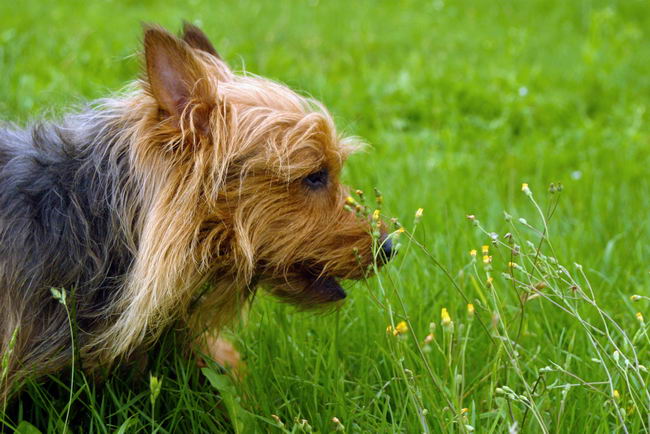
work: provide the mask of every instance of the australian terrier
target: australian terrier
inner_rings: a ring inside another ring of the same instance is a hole
[[[187,23],[180,38],[157,26],[144,28],[144,71],[141,79],[120,96],[101,100],[57,122],[38,122],[24,129],[5,125],[0,130],[0,336],[3,365],[0,392],[5,396],[26,378],[38,378],[69,366],[74,350],[79,352],[84,370],[109,366],[155,341],[172,322],[184,324],[195,336],[215,335],[245,307],[258,286],[300,306],[326,305],[346,297],[339,280],[364,278],[370,264],[390,259],[393,250],[382,228],[378,242],[375,223],[352,212],[346,204],[347,190],[339,181],[341,168],[358,141],[337,135],[331,116],[320,103],[297,94],[282,84],[249,74],[235,74],[219,55],[203,32]],[[217,341],[212,352],[223,349]]]

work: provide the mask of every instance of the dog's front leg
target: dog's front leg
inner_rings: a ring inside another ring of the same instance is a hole
[[[231,342],[222,336],[218,335],[216,337],[213,333],[205,332],[196,342],[197,364],[201,367],[207,366],[208,362],[206,358],[215,362],[236,378],[240,379],[242,378],[245,365],[241,360],[240,354]]]

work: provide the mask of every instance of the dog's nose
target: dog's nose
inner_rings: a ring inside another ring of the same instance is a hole
[[[393,257],[394,257],[396,252],[393,246],[392,240],[388,237],[383,237],[380,247],[380,254],[381,258],[384,263],[389,261]]]

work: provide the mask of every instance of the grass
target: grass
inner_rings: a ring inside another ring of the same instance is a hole
[[[494,2],[485,0],[443,1],[399,1],[167,2],[60,1],[55,4],[24,0],[18,10],[12,2],[0,3],[0,118],[21,121],[117,90],[138,74],[137,51],[141,20],[179,29],[182,18],[201,24],[230,65],[286,82],[324,101],[346,132],[364,137],[373,147],[349,160],[344,181],[369,193],[375,186],[384,193],[384,215],[397,217],[405,226],[400,257],[377,277],[351,286],[346,307],[331,315],[308,315],[264,297],[255,303],[246,326],[232,332],[250,371],[242,384],[236,384],[210,367],[201,370],[178,351],[172,335],[150,353],[150,374],[117,375],[103,382],[87,382],[78,374],[70,399],[69,373],[44,386],[31,384],[9,407],[3,421],[28,433],[29,424],[43,431],[62,431],[69,411],[71,429],[82,432],[188,432],[232,430],[242,432],[360,431],[379,432],[628,432],[649,431],[648,360],[650,345],[645,324],[634,313],[648,316],[650,237],[647,215],[650,204],[650,130],[647,109],[650,98],[650,12],[645,1],[562,1]],[[484,264],[480,246],[487,245],[493,262]],[[563,192],[547,193],[550,182],[563,184]],[[413,215],[420,206],[425,210],[417,226]],[[533,196],[521,191],[522,182],[528,184]],[[406,333],[386,332],[389,325]]]

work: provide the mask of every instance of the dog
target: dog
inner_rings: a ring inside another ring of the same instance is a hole
[[[233,72],[200,29],[186,22],[179,38],[159,26],[144,26],[142,77],[117,97],[102,99],[55,122],[41,121],[22,129],[8,124],[0,128],[0,337],[3,364],[1,394],[6,395],[27,378],[37,379],[70,366],[74,351],[79,353],[84,371],[117,364],[138,349],[152,344],[171,323],[181,323],[196,337],[215,336],[246,307],[258,287],[303,308],[335,304],[346,296],[341,280],[364,278],[373,264],[384,264],[394,251],[381,218],[367,218],[350,208],[347,188],[339,182],[341,169],[349,154],[357,148],[358,140],[339,136],[327,110],[316,100],[303,97],[281,84],[250,74]],[[230,351],[213,338],[211,349],[218,353]]]

